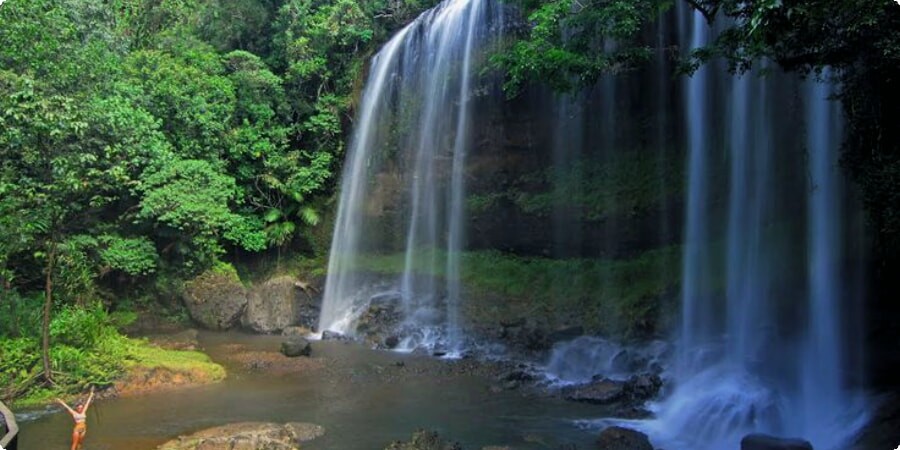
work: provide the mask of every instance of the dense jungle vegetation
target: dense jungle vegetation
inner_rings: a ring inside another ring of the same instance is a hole
[[[391,34],[436,0],[6,0],[0,12],[0,399],[78,389],[87,383],[105,384],[118,375],[138,344],[123,340],[116,330],[134,316],[134,310],[174,297],[181,281],[244,254],[291,251],[322,258],[327,254],[327,223],[349,134],[368,59]],[[696,8],[722,30],[711,45],[688,54],[671,49],[687,73],[713,58],[725,58],[735,72],[746,70],[759,58],[770,58],[788,70],[820,76],[826,66],[841,85],[840,97],[848,120],[843,162],[860,185],[875,234],[881,273],[893,273],[900,250],[900,132],[892,122],[900,115],[900,105],[888,99],[900,97],[900,7],[891,0],[577,0],[515,0],[523,17],[515,38],[492,61],[506,72],[509,95],[539,78],[562,90],[594,82],[601,73],[628,71],[653,53],[637,38],[648,22],[676,6]],[[608,52],[597,47],[603,35],[620,43]]]
[[[435,2],[418,0],[330,1],[186,1],[20,0],[0,5],[0,320],[0,397],[9,399],[28,392],[41,381],[70,389],[89,383],[106,383],[122,369],[123,355],[113,326],[129,314],[109,315],[106,310],[125,311],[176,290],[180,281],[213,266],[229,252],[261,252],[284,247],[293,241],[310,250],[310,229],[320,221],[334,187],[366,59],[392,31]]]

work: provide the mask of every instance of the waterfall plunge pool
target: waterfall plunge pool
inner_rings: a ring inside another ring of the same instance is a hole
[[[284,374],[251,369],[230,357],[236,350],[277,352],[284,337],[250,335],[234,332],[222,333],[200,332],[199,342],[209,355],[228,370],[228,378],[221,383],[141,396],[99,401],[89,412],[86,448],[92,450],[150,450],[171,439],[207,428],[240,421],[309,422],[325,426],[326,435],[303,446],[306,450],[368,450],[385,448],[392,440],[407,440],[417,428],[434,429],[447,439],[460,442],[467,450],[492,445],[507,445],[519,449],[543,449],[571,445],[590,449],[597,431],[579,429],[575,423],[579,418],[603,416],[603,407],[570,402],[529,390],[499,391],[491,388],[501,366],[474,360],[443,360],[419,355],[370,350],[358,344],[329,341],[313,342],[313,357],[323,362],[319,368]],[[67,448],[70,442],[71,418],[61,411],[26,419],[21,425],[19,450]]]

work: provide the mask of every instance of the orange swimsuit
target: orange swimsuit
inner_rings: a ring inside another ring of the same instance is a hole
[[[75,426],[73,432],[82,435],[86,434],[86,414],[76,413],[73,416],[75,420]]]

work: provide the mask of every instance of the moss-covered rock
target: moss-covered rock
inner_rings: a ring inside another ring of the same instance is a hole
[[[248,293],[246,289],[241,283],[235,273],[221,270],[210,270],[185,283],[182,299],[192,319],[202,327],[213,330],[226,330],[235,326],[240,320],[248,304]]]
[[[457,443],[448,442],[441,438],[436,432],[427,430],[419,430],[414,433],[411,440],[407,441],[395,441],[385,448],[385,450],[460,450],[463,448]]]
[[[151,346],[141,341],[131,341],[125,375],[114,383],[115,387],[115,394],[123,396],[138,395],[212,383],[223,380],[226,375],[225,369],[220,365],[212,362],[206,354],[195,351],[172,350]]]
[[[325,431],[323,427],[314,424],[293,422],[284,424],[256,422],[243,422],[225,425],[200,431],[191,435],[179,437],[160,446],[157,450],[256,450],[260,449],[271,450],[299,450],[301,442],[310,441],[324,435]]]

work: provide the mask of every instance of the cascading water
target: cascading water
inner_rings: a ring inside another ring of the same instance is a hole
[[[844,200],[837,173],[838,119],[834,103],[826,100],[829,84],[811,83],[803,90],[806,128],[806,142],[786,130],[799,124],[784,111],[793,107],[784,92],[798,91],[797,83],[785,77],[759,77],[755,72],[732,78],[714,67],[702,68],[686,82],[689,175],[682,291],[683,317],[673,393],[658,406],[660,416],[646,428],[668,448],[711,449],[738,448],[741,437],[751,432],[806,438],[817,449],[843,449],[865,420],[863,397],[850,387],[845,373],[849,363],[844,352],[850,327],[841,322],[841,313],[849,305],[841,271],[843,242],[841,206]],[[694,12],[690,47],[695,48],[707,42],[707,24]],[[776,151],[776,148],[808,148],[808,161],[791,160]],[[708,110],[728,112],[718,131]],[[806,230],[797,224],[797,206],[806,204]],[[720,141],[728,150],[723,160],[714,151]],[[716,189],[725,184],[729,196],[717,198]],[[810,186],[796,182],[808,174]],[[807,304],[795,300],[806,292]],[[725,225],[721,232],[711,225],[717,223]],[[805,275],[806,287],[797,284]]]
[[[841,312],[851,309],[857,292],[844,275],[850,257],[846,207],[851,204],[836,167],[840,119],[835,103],[825,99],[831,85],[751,72],[735,78],[716,64],[706,64],[679,86],[665,84],[670,66],[660,57],[649,80],[659,92],[656,99],[640,99],[656,108],[654,120],[632,121],[626,114],[646,112],[628,93],[634,80],[625,75],[603,78],[593,90],[553,97],[555,107],[546,142],[552,149],[552,210],[549,253],[558,258],[594,256],[616,259],[620,237],[630,231],[612,196],[606,217],[591,223],[577,202],[590,172],[579,170],[579,164],[604,164],[604,170],[615,171],[617,158],[643,157],[639,123],[656,124],[652,150],[660,161],[675,161],[684,146],[687,177],[684,186],[660,186],[659,241],[641,244],[645,250],[674,243],[666,238],[679,228],[670,219],[667,196],[683,190],[682,322],[669,375],[673,380],[672,394],[656,405],[657,419],[639,424],[667,449],[736,449],[741,436],[751,432],[803,437],[820,450],[839,450],[865,420],[865,398],[854,391],[847,372],[854,327],[841,319]],[[373,60],[345,170],[319,329],[353,333],[356,318],[372,302],[397,301],[407,324],[403,346],[458,347],[463,340],[461,314],[461,251],[465,246],[467,158],[478,133],[474,111],[489,99],[477,99],[477,67],[502,24],[501,8],[486,0],[448,0],[399,32]],[[583,382],[598,374],[626,376],[629,369],[616,345],[602,339],[587,338],[557,345],[545,370],[562,383]],[[682,48],[699,48],[709,43],[713,33],[702,15],[679,2],[680,13],[659,27],[658,46],[676,38]],[[401,276],[375,284],[367,273],[379,256],[401,254]],[[385,197],[406,199],[398,205],[386,206]],[[665,29],[677,29],[677,38],[666,37]],[[546,104],[528,105],[539,112]],[[664,164],[654,168],[665,177]],[[609,291],[610,278],[599,289]],[[807,148],[808,159],[798,149]]]
[[[373,60],[360,107],[359,118],[347,157],[342,182],[341,196],[332,244],[319,329],[352,334],[354,321],[363,311],[373,293],[371,280],[362,274],[367,261],[376,256],[380,240],[388,238],[373,233],[372,229],[387,226],[374,208],[384,203],[384,196],[405,195],[408,200],[396,217],[395,231],[404,236],[402,274],[392,290],[401,304],[408,331],[404,344],[409,347],[441,345],[451,347],[461,343],[459,312],[460,296],[460,253],[464,243],[464,208],[466,155],[472,143],[471,105],[475,90],[475,73],[496,26],[501,28],[502,16],[498,5],[482,0],[449,0],[421,16],[391,39]],[[394,186],[392,191],[386,192],[386,185]]]

